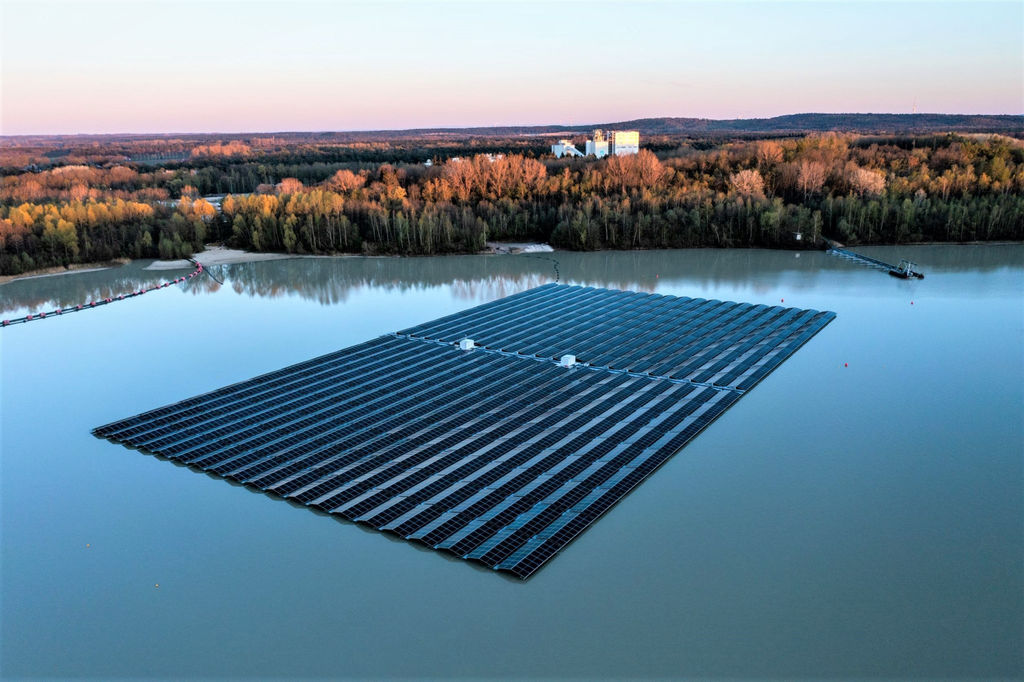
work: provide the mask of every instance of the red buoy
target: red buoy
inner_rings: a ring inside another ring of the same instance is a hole
[[[30,315],[27,315],[25,319],[28,321],[32,320],[33,319],[33,315],[29,314]]]
[[[844,367],[848,367],[848,363],[844,363]]]

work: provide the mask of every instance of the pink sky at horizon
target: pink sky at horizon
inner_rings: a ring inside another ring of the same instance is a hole
[[[915,103],[920,113],[1024,114],[1024,12],[1020,3],[739,3],[481,4],[232,3],[12,3],[3,4],[0,103],[0,134],[266,132],[604,123],[648,117],[751,118],[796,113],[910,113]]]

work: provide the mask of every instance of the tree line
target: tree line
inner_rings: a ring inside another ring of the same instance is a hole
[[[212,164],[202,160],[212,152],[206,148],[188,164],[173,168],[72,165],[5,176],[0,184],[0,274],[13,274],[40,267],[123,257],[182,257],[215,240],[251,250],[308,253],[429,254],[479,251],[488,240],[545,241],[557,247],[577,250],[688,247],[786,247],[815,245],[822,235],[853,244],[929,241],[1019,240],[1024,238],[1024,148],[1018,140],[993,135],[876,138],[828,134],[773,140],[737,140],[706,147],[685,142],[632,156],[597,159],[558,159],[518,154],[474,154],[426,164],[325,163],[296,156],[295,163],[274,163],[234,144]],[[200,195],[225,194],[220,201],[200,199]]]

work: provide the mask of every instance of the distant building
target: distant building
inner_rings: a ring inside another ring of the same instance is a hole
[[[505,158],[505,155],[501,153],[496,154],[482,154],[477,156],[482,156],[488,159],[492,163],[501,159]],[[458,163],[463,161],[463,157],[456,156],[455,157],[451,157],[447,160],[450,162]]]
[[[575,146],[571,140],[564,139],[555,144],[551,144],[551,152],[558,158],[568,155],[569,156],[584,156]],[[589,140],[587,144],[589,145]]]
[[[623,131],[610,131],[607,136],[604,131],[599,129],[594,131],[593,138],[585,141],[585,155],[601,158],[610,154],[620,156],[639,153],[639,132],[635,130]],[[562,140],[551,146],[552,153],[557,157],[567,156],[585,156],[574,145],[571,140]]]
[[[593,155],[600,159],[609,153],[609,142],[605,137],[603,131],[598,129],[594,131],[593,140],[587,140],[585,146],[587,156]]]
[[[639,150],[639,132],[634,129],[629,131],[612,131],[609,147],[609,153],[617,156],[637,154]]]

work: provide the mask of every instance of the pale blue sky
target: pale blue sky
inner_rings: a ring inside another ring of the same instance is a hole
[[[737,118],[804,112],[910,112],[916,98],[919,112],[1024,114],[1024,2],[703,2],[533,3],[167,2],[99,3],[2,0],[0,133],[46,133],[331,130],[451,126],[603,122],[650,116]]]

